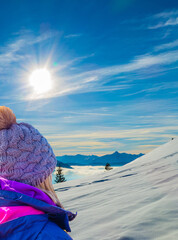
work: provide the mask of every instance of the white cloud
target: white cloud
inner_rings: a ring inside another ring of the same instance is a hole
[[[178,126],[164,126],[162,127],[154,127],[150,128],[146,127],[140,128],[139,129],[135,128],[127,130],[108,129],[103,127],[103,131],[84,131],[86,132],[79,131],[73,134],[62,134],[50,136],[47,136],[47,138],[53,148],[56,155],[71,154],[83,153],[95,154],[110,153],[115,151],[133,153],[147,152],[155,148],[160,144],[168,142],[171,138],[176,136],[175,132],[178,130]]]
[[[55,69],[56,73],[58,71],[60,71],[67,68],[68,71],[68,68],[74,66],[75,64],[80,62],[84,60],[94,56],[95,54],[93,53],[91,54],[78,57],[75,58],[59,64],[59,66]]]
[[[116,130],[114,127],[113,131],[111,127],[105,128],[103,126],[103,130],[87,131],[89,132],[85,131],[83,134],[81,130],[73,134],[69,134],[65,133],[66,134],[49,135],[48,134],[47,139],[55,139],[58,141],[57,142],[61,140],[62,141],[66,139],[90,139],[88,140],[95,139],[112,139],[110,138],[116,139],[114,138],[121,139],[130,139],[130,140],[143,138],[150,139],[160,138],[161,135],[162,139],[164,137],[168,138],[170,136],[171,138],[171,133],[167,133],[169,132],[178,130],[178,125],[174,126],[172,126],[166,125],[168,126],[158,127],[152,127],[150,128],[148,127],[128,129],[129,130],[120,129]]]
[[[42,42],[53,37],[58,33],[54,31],[50,31],[43,34],[39,36],[34,36],[30,34],[29,33],[29,32],[25,33],[25,35],[21,35],[16,38],[16,39],[9,43],[4,46],[0,47],[0,66],[1,66],[0,70],[1,72],[5,70],[5,69],[3,68],[11,66],[9,65],[16,62],[19,62],[27,58],[27,55],[21,54],[20,51],[25,48],[29,46],[37,43]]]
[[[64,38],[77,38],[82,36],[82,34],[78,33],[80,34],[69,34],[64,36]]]
[[[85,140],[72,141],[68,140],[60,139],[62,140],[56,141],[50,141],[50,143],[53,147],[57,147],[57,149],[62,149],[67,148],[67,149],[75,147],[76,148],[81,149],[83,148],[87,150],[90,149],[109,149],[115,145],[118,147],[124,146],[124,144],[122,143],[117,142],[113,141],[109,142],[96,141],[92,140],[88,141],[87,139]]]
[[[25,45],[25,43],[24,39],[17,39],[15,42],[11,43],[4,47],[1,47],[0,50],[0,63],[1,67],[4,67],[8,65],[13,62],[16,62],[22,59],[24,57],[16,53]]]
[[[164,22],[161,22],[155,25],[147,27],[149,28],[147,29],[156,29],[164,27],[173,26],[174,26],[178,25],[178,17],[174,18],[171,18]]]
[[[156,18],[164,18],[173,17],[178,15],[178,10],[176,9],[169,11],[164,11],[154,15],[153,17]]]
[[[167,43],[159,45],[154,48],[154,51],[157,51],[169,49],[173,48],[178,47],[178,40],[177,40]]]
[[[132,88],[132,82],[134,82],[134,76],[132,80],[119,81],[121,80],[119,78],[127,77],[127,74],[133,73],[137,71],[150,68],[149,72],[153,73],[156,66],[162,66],[169,65],[178,61],[178,51],[170,51],[158,54],[148,54],[137,56],[130,61],[126,64],[116,65],[97,69],[88,71],[82,71],[82,69],[78,69],[79,73],[68,73],[68,67],[73,66],[83,60],[90,57],[94,56],[94,53],[84,56],[78,57],[66,62],[59,64],[59,67],[55,67],[56,75],[54,78],[54,83],[55,89],[52,91],[44,95],[39,95],[29,94],[25,91],[21,91],[21,100],[28,100],[46,99],[60,96],[81,93],[91,92],[112,91],[127,89]],[[2,71],[4,67],[9,67],[10,64],[21,61],[27,55],[22,55],[18,52],[24,48],[28,45],[32,45],[46,40],[56,35],[58,32],[48,32],[36,37],[28,35],[22,36],[14,41],[14,42],[0,48],[0,63]],[[178,42],[174,40],[174,42],[158,46],[154,49],[158,50],[171,48],[177,46]],[[113,85],[107,84],[112,78],[118,79],[118,82]],[[58,77],[60,71],[63,71],[62,76]],[[142,79],[148,77],[143,73]],[[160,71],[158,68],[158,72]]]
[[[123,83],[119,83],[115,85],[109,86],[105,86],[104,83],[107,83],[109,76],[109,79],[118,75],[123,74],[132,73],[139,70],[153,67],[158,66],[164,66],[169,65],[178,61],[178,50],[174,50],[176,51],[171,51],[158,54],[147,54],[139,56],[136,56],[133,60],[126,64],[111,66],[83,72],[76,74],[67,75],[59,80],[60,85],[56,85],[56,89],[50,93],[43,95],[37,97],[36,99],[45,98],[50,98],[76,93],[94,92],[99,91],[112,91],[116,90],[127,89],[131,86],[130,81],[128,85],[127,82]],[[34,96],[30,98],[35,100]]]
[[[178,25],[178,11],[177,9],[175,10],[169,11],[165,11],[154,15],[151,17],[153,20],[157,19],[160,21],[156,24],[148,27],[148,29],[156,29],[170,26],[174,26]]]
[[[63,168],[63,171],[64,175],[70,174],[74,174],[79,175],[84,177],[85,176],[89,176],[87,175],[91,176],[93,174],[99,174],[105,171],[106,171],[104,167],[105,166],[73,166],[72,165],[73,169]],[[116,168],[118,167],[114,167],[113,166],[111,167]],[[56,170],[57,172],[57,167]]]
[[[178,89],[178,82],[174,81],[171,81],[171,85],[170,82],[162,82],[158,84],[153,85],[153,87],[145,87],[144,89],[137,91],[132,92],[127,94],[124,94],[124,96],[131,96],[136,95],[142,93],[153,93],[164,90],[173,89],[173,90]]]

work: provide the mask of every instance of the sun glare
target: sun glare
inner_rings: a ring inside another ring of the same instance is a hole
[[[51,91],[52,85],[51,76],[49,71],[48,70],[44,68],[45,69],[37,69],[31,73],[30,78],[29,77],[30,84],[34,89],[36,93],[40,94],[48,92],[50,89]]]

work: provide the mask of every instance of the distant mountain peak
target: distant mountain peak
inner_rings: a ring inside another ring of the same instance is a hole
[[[119,153],[120,152],[116,151],[111,155],[118,155]]]
[[[120,153],[117,151],[116,151],[113,153],[101,156],[93,155],[83,155],[79,154],[71,156],[58,156],[57,159],[59,161],[66,163],[70,165],[99,165],[104,165],[108,162],[109,163],[113,166],[118,166],[126,164],[132,161],[141,156],[143,155],[141,154],[136,154]]]

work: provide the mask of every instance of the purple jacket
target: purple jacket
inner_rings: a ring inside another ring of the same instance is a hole
[[[75,218],[77,214],[65,210],[55,205],[55,203],[51,200],[49,196],[39,189],[32,186],[26,184],[8,180],[0,177],[0,239],[13,240],[28,240],[34,239],[39,240],[48,240],[46,239],[54,240],[61,239],[72,240],[72,238],[64,231],[71,232],[69,221],[71,221]]]

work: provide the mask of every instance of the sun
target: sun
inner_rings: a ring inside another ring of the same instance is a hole
[[[41,69],[37,69],[32,72],[29,79],[30,84],[34,89],[34,91],[38,94],[42,94],[48,92],[50,89],[51,91],[52,85],[51,75],[50,73],[47,69],[43,68]]]

